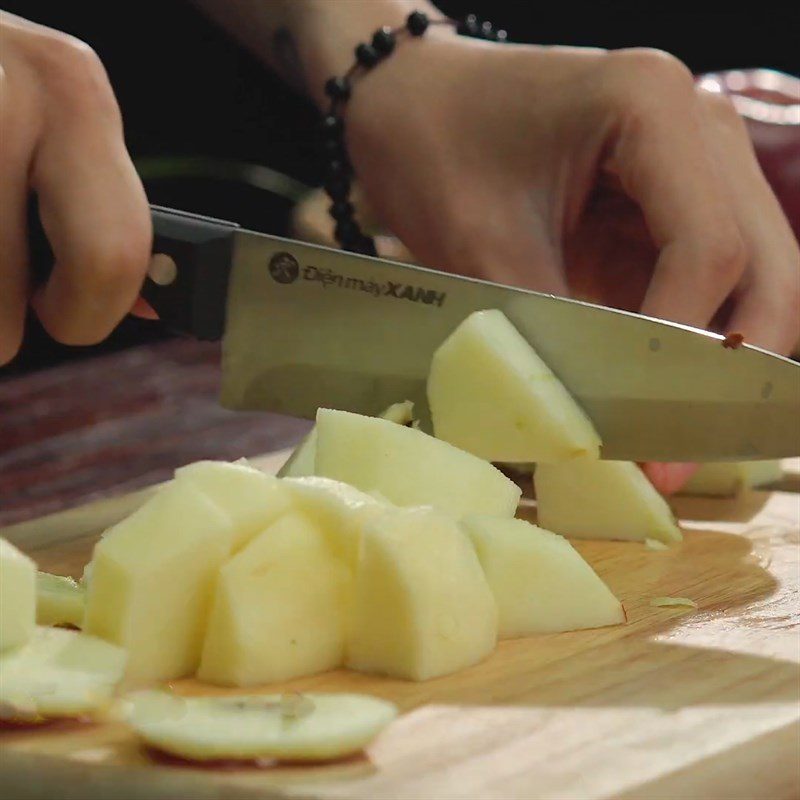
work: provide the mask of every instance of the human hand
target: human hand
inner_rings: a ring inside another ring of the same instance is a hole
[[[19,349],[29,301],[50,335],[65,344],[91,344],[103,339],[135,304],[149,262],[152,233],[149,210],[144,191],[125,148],[120,113],[102,63],[86,45],[65,34],[38,25],[0,11],[0,224],[0,365],[9,362]],[[55,267],[47,283],[34,291],[29,277],[26,226],[28,198],[33,191],[37,194],[41,221],[55,253]]]
[[[365,193],[381,218],[422,262],[441,268],[560,294],[577,293],[609,304],[700,327],[708,326],[727,302],[731,305],[725,327],[742,332],[747,341],[786,354],[800,337],[800,253],[789,226],[757,164],[744,125],[726,98],[696,90],[689,70],[672,57],[652,50],[604,51],[500,45],[442,36],[403,44],[391,58],[360,81],[347,108],[347,128],[352,160]]]
[[[646,50],[609,52],[560,48],[508,47],[445,38],[426,42],[411,42],[361,83],[348,105],[347,124],[352,161],[367,197],[380,217],[424,264],[497,281],[594,301],[700,327],[712,326],[742,332],[747,341],[784,354],[790,352],[800,336],[800,256],[795,238],[756,161],[744,124],[726,98],[696,89],[690,71],[667,54]],[[645,473],[665,495],[678,490],[695,470],[691,464],[644,464]]]

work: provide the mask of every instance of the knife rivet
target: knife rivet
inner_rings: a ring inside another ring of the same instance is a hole
[[[763,385],[761,391],[761,397],[766,400],[771,396],[773,389],[773,385],[771,381],[766,381]]]
[[[650,351],[654,352],[659,351],[661,347],[661,343],[660,339],[654,337],[649,340],[649,347]]]
[[[161,286],[166,286],[171,284],[177,279],[177,267],[174,260],[168,255],[163,253],[157,253],[152,256],[148,270],[148,276],[152,281]]]

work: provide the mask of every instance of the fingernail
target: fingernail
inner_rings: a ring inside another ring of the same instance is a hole
[[[157,313],[148,302],[141,297],[138,297],[130,311],[132,315],[143,319],[154,320],[160,319]]]
[[[672,463],[648,463],[643,466],[644,472],[659,492],[665,495],[670,495],[680,490],[698,469],[700,465],[695,463],[674,462]]]

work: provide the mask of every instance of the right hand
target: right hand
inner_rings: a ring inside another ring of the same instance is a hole
[[[30,303],[49,334],[64,344],[92,344],[104,339],[136,303],[149,264],[152,235],[150,215],[145,193],[125,146],[120,112],[105,71],[96,54],[86,45],[72,37],[0,11],[0,365],[9,362],[19,350],[27,308]],[[45,286],[33,288],[28,270],[27,205],[31,193],[38,195],[41,220],[55,255],[55,268]]]

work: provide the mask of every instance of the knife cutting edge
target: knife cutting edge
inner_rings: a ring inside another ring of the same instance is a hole
[[[429,424],[425,386],[432,353],[462,320],[476,310],[498,308],[504,312],[586,410],[603,439],[603,458],[645,461],[710,461],[775,458],[800,455],[800,364],[747,344],[735,349],[722,348],[722,335],[609,308],[244,230],[233,223],[153,206],[154,253],[161,254],[159,283],[148,277],[141,292],[170,329],[205,340],[222,340],[222,405],[234,409],[262,409],[312,419],[320,405],[371,414],[399,400],[412,399],[424,425]],[[42,232],[31,236],[33,265],[53,264]]]

